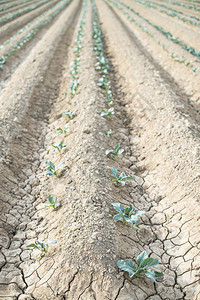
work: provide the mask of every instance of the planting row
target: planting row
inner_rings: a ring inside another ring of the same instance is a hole
[[[126,8],[143,20],[147,22],[149,25],[153,27],[162,34],[169,40],[181,46],[182,48],[198,58],[199,60],[200,58],[200,51],[197,50],[192,47],[189,46],[184,42],[177,38],[172,34],[168,31],[166,30],[162,27],[155,24],[143,16],[138,12],[134,9],[122,2],[123,1],[117,0],[118,4],[119,3]]]
[[[21,9],[19,9],[10,13],[3,15],[0,19],[0,24],[2,24],[12,20],[26,13],[36,9],[37,8],[45,4],[46,3],[48,3],[52,1],[53,0],[44,0],[40,1],[41,2],[35,4],[31,4],[31,5]]]
[[[49,9],[47,10],[43,13],[37,17],[32,20],[32,21],[28,23],[23,27],[18,30],[15,34],[5,41],[0,45],[0,49],[1,49],[5,46],[7,45],[19,36],[29,28],[35,23],[47,15],[58,6],[63,2],[59,1],[58,3]]]
[[[104,47],[102,39],[102,33],[99,26],[98,15],[95,3],[92,0],[93,18],[93,27],[94,49],[96,56],[97,62],[95,66],[100,75],[100,78],[97,84],[101,89],[104,95],[105,102],[107,103],[108,107],[107,109],[102,109],[100,113],[101,117],[110,118],[115,112],[114,108],[115,106],[113,99],[109,77],[109,73],[110,67],[104,51]],[[148,257],[148,252],[144,251],[137,257],[136,264],[129,259],[117,261],[117,265],[121,270],[128,271],[131,278],[134,274],[137,277],[143,277],[145,276],[155,281],[157,277],[163,277],[162,273],[152,270],[151,267],[158,264],[158,260],[150,257]],[[85,17],[87,9],[87,0],[85,0],[83,15],[79,27],[73,53],[74,59],[71,64],[70,77],[71,79],[69,83],[70,91],[65,94],[67,102],[70,106],[78,88],[79,69],[80,55],[82,47],[82,40]],[[124,208],[120,203],[113,203],[113,207],[119,213],[113,217],[114,221],[122,221],[130,225],[139,231],[138,221],[139,223],[139,216],[144,215],[145,211],[136,210],[131,204],[128,208]],[[47,166],[46,174],[50,176],[54,176],[59,179],[62,175],[63,169],[65,162],[61,162],[57,167],[52,161],[46,161]],[[55,244],[57,240],[49,241],[36,241],[26,246],[28,247],[37,249],[40,253],[38,258],[43,257],[47,252],[49,244]],[[113,167],[111,173],[113,182],[118,185],[125,186],[128,180],[134,180],[132,176],[127,176],[124,172],[120,173]],[[64,128],[57,128],[57,132],[66,136],[69,129],[69,121],[76,117],[76,112],[69,111],[62,113],[62,117],[69,119]],[[115,160],[118,156],[123,154],[124,150],[120,148],[119,142],[113,149],[106,150],[105,155]],[[56,195],[49,195],[48,198],[49,203],[45,205],[54,209],[58,209],[61,205]],[[63,150],[67,147],[62,139],[58,144],[52,144],[54,151],[62,154]],[[112,130],[108,130],[107,135],[111,137],[113,133]]]
[[[179,14],[189,17],[196,20],[200,21],[200,18],[193,15],[191,15],[187,13],[180,11],[171,7],[169,7],[160,3],[150,1],[152,2],[149,3],[152,3],[158,6],[166,9]]]
[[[92,1],[93,14],[93,37],[95,41],[94,49],[96,53],[97,62],[96,66],[96,70],[98,70],[101,76],[97,85],[101,88],[105,101],[108,106],[108,110],[102,109],[100,115],[103,117],[109,118],[115,113],[114,108],[115,104],[112,95],[111,87],[109,79],[109,73],[110,67],[108,63],[108,60],[105,55],[104,48],[103,39],[101,30],[99,26],[98,14],[96,6],[94,0],[90,0]],[[163,273],[161,273],[151,269],[150,267],[158,265],[158,260],[150,257],[148,257],[148,252],[144,251],[136,258],[136,264],[129,259],[123,260],[117,260],[117,266],[122,270],[128,272],[130,277],[142,277],[146,276],[155,282],[157,277],[163,277]],[[145,215],[145,211],[137,211],[130,203],[129,207],[125,208],[119,203],[112,203],[113,207],[119,213],[113,217],[114,221],[121,221],[125,223],[131,224],[132,228],[139,230],[137,223],[139,222],[139,216]],[[125,174],[125,172],[120,173],[114,168],[112,168],[112,172],[113,182],[118,185],[125,186],[127,181],[134,180],[134,178]],[[106,150],[105,154],[109,157],[115,159],[124,152],[124,149],[120,149],[120,145],[118,142],[114,149]],[[112,131],[108,129],[107,134],[108,136],[112,136]]]
[[[80,54],[82,47],[82,39],[85,20],[87,9],[87,0],[85,0],[84,4],[83,13],[79,26],[78,31],[74,45],[74,49],[73,53],[74,59],[71,64],[71,69],[69,77],[71,77],[70,86],[70,93],[65,93],[65,97],[69,94],[68,100],[68,104],[71,104],[72,99],[78,89],[78,73],[80,58]],[[33,243],[26,246],[29,248],[33,248],[39,250],[39,254],[38,259],[43,257],[48,251],[49,244],[56,244],[57,242],[56,240],[50,241],[44,242],[46,241],[39,241],[37,240]],[[46,175],[50,176],[54,176],[58,179],[62,174],[62,170],[66,162],[62,162],[57,166],[51,161],[47,161],[44,163],[48,166],[46,171]],[[63,128],[60,127],[56,129],[58,134],[66,136],[69,131],[69,121],[76,116],[75,112],[68,111],[62,113],[62,117],[65,117],[68,121]],[[57,210],[60,206],[60,202],[58,202],[57,196],[48,195],[48,201],[49,203],[44,206],[46,207],[50,207]],[[54,152],[58,152],[61,153],[66,147],[63,140],[56,144],[50,144],[54,148]]]
[[[158,10],[160,12],[170,17],[177,18],[177,19],[182,21],[182,22],[190,24],[195,26],[199,26],[200,28],[200,23],[197,21],[200,21],[200,19],[197,17],[189,15],[174,9],[168,7],[164,5],[149,1],[135,0],[134,0],[135,2],[147,7]],[[190,18],[185,18],[188,17]]]
[[[0,59],[0,67],[3,71],[4,65],[8,60],[15,52],[19,50],[29,41],[34,38],[38,31],[53,20],[65,7],[71,3],[71,0],[64,1],[64,3],[62,0],[39,16],[19,30],[17,33],[7,40],[1,45],[0,44],[0,49],[7,45],[12,41],[14,40],[24,32],[35,23],[37,23],[37,25],[33,27],[30,31],[28,31],[22,39],[14,44]]]
[[[125,11],[121,5],[126,6],[121,1],[107,0],[109,5],[111,5],[110,4],[114,6],[119,10],[132,22],[150,37],[152,38],[154,42],[155,42],[162,47],[162,48],[168,55],[171,58],[176,62],[183,64],[193,72],[193,75],[196,75],[199,70],[199,67],[194,65],[194,64],[189,61],[183,56],[178,56],[176,52],[172,52],[167,48],[165,44],[158,40],[156,36],[143,25],[143,23],[140,23],[134,18],[126,11]],[[156,26],[158,27],[156,29],[169,39],[170,39],[176,43],[174,40],[173,36],[169,33],[169,35],[168,36],[168,32],[164,31],[162,27]],[[200,57],[200,54],[194,50],[195,56]],[[127,6],[127,7],[130,11],[135,13],[135,11]],[[188,49],[187,47],[188,51],[189,53],[189,47]],[[144,18],[142,17],[142,19],[146,19]]]
[[[22,4],[28,3],[29,2],[34,0],[24,0],[20,2],[15,2],[5,6],[1,7],[0,8],[0,12],[5,11],[14,7],[18,6]]]
[[[190,9],[197,11],[200,11],[200,8],[196,6],[193,4],[186,4],[182,2],[176,1],[164,0],[160,0],[160,1],[168,3],[173,5],[180,6],[185,8]]]

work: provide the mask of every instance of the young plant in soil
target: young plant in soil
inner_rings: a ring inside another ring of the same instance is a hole
[[[139,222],[139,216],[146,214],[146,212],[144,211],[139,211],[141,210],[136,211],[134,207],[131,204],[129,207],[125,208],[119,203],[112,203],[114,209],[119,213],[113,217],[114,221],[124,221],[132,225],[132,228],[139,230],[139,226],[135,225]]]
[[[110,118],[111,116],[111,115],[115,114],[114,109],[114,107],[112,107],[107,111],[103,109],[101,109],[101,113],[100,116]]]
[[[59,171],[62,169],[65,164],[65,162],[60,163],[56,169],[55,165],[50,161],[46,161],[45,164],[46,164],[50,167],[47,168],[46,174],[51,176],[54,175],[58,178]]]
[[[61,152],[61,150],[66,148],[67,146],[62,144],[65,143],[63,141],[59,143],[54,145],[55,144],[51,144],[52,147],[53,145],[54,149],[55,147],[54,152],[57,151]]]
[[[60,205],[59,201],[58,203],[57,200],[57,196],[55,196],[49,195],[48,198],[49,204],[44,206],[47,207],[51,207],[55,209],[57,209]]]
[[[109,137],[115,134],[115,132],[110,129],[106,131],[107,136]]]
[[[110,90],[110,93],[108,90],[107,95],[105,98],[105,100],[109,107],[112,106],[114,106],[114,102],[112,98],[112,94]]]
[[[154,282],[156,282],[156,278],[163,277],[164,275],[163,273],[155,271],[150,268],[151,267],[158,265],[158,259],[154,258],[148,257],[148,253],[145,251],[144,251],[137,257],[136,264],[134,263],[130,260],[129,259],[125,260],[119,260],[117,261],[117,265],[121,270],[126,271],[130,274],[129,275],[130,278],[134,276],[140,278],[145,276],[149,278]]]
[[[69,125],[67,122],[66,125],[65,124],[64,129],[60,128],[60,127],[56,129],[58,133],[64,133],[65,137],[69,131]]]
[[[43,256],[47,254],[49,244],[56,244],[57,242],[58,241],[54,240],[46,242],[41,242],[37,240],[36,242],[35,240],[35,243],[30,244],[25,247],[32,248],[34,248],[40,251],[40,256],[39,254],[38,259],[42,258]]]
[[[72,119],[76,116],[76,112],[73,112],[69,111],[67,112],[63,112],[62,115],[67,117],[70,121]]]
[[[105,155],[106,153],[106,156],[110,155],[112,158],[116,158],[117,157],[124,152],[124,149],[120,149],[120,145],[118,142],[113,150],[106,150]]]
[[[122,184],[120,185],[125,186],[127,180],[134,180],[134,178],[130,176],[128,176],[124,173],[126,172],[123,172],[119,175],[118,171],[113,167],[112,170],[112,175],[114,178],[113,177],[112,181],[117,183],[118,184]]]

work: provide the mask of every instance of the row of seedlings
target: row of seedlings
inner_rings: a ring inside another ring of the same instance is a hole
[[[182,41],[179,39],[175,37],[168,31],[164,30],[162,26],[159,26],[155,24],[143,16],[138,12],[132,8],[121,1],[119,0],[115,0],[119,3],[132,12],[139,17],[145,21],[150,25],[163,34],[166,38],[175,43],[181,46],[182,48],[190,53],[199,59],[200,59],[200,51],[195,50],[194,48],[187,45]]]
[[[197,17],[186,14],[183,14],[185,13],[173,9],[161,4],[158,4],[154,2],[146,1],[134,0],[134,2],[138,3],[141,5],[158,10],[158,11],[167,15],[167,16],[175,18],[182,21],[182,22],[187,23],[191,25],[198,26],[200,26],[200,22],[199,24],[196,20],[200,21],[200,19]],[[192,19],[185,18],[188,17]],[[168,11],[169,10],[171,11]]]
[[[82,42],[83,32],[85,21],[87,10],[87,0],[85,0],[84,3],[83,14],[79,26],[74,46],[74,50],[73,53],[74,59],[71,65],[70,75],[71,79],[70,84],[70,95],[69,99],[68,104],[70,104],[72,99],[76,93],[78,89],[78,72],[80,59],[80,55],[82,47]],[[45,161],[45,163],[48,167],[47,166],[46,174],[50,176],[54,176],[58,178],[62,176],[62,170],[65,165],[65,162],[61,162],[57,167],[52,161]],[[46,242],[37,240],[33,243],[26,246],[29,248],[33,248],[39,250],[40,252],[38,259],[42,258],[47,252],[49,244],[54,244],[58,242],[55,240]],[[57,132],[66,136],[69,131],[69,121],[76,116],[75,112],[68,111],[61,114],[67,117],[68,121],[62,130],[61,127],[57,129]],[[57,196],[48,195],[48,204],[45,205],[45,207],[50,207],[56,210],[60,207],[61,203],[58,200]],[[54,148],[54,152],[58,151],[61,155],[62,150],[67,147],[62,139],[62,141],[56,144],[50,144]]]
[[[182,2],[174,1],[165,0],[164,2],[175,5],[184,7],[185,8],[191,9],[196,11],[200,11],[200,8],[196,6],[193,4],[186,4]]]
[[[7,6],[0,7],[0,12],[5,11],[14,7],[18,6],[22,4],[27,3],[33,0],[24,0],[20,2],[15,2],[11,4],[5,5]]]
[[[114,108],[114,103],[112,95],[111,87],[109,79],[109,73],[110,67],[108,63],[108,60],[105,54],[104,47],[102,39],[102,33],[99,24],[98,14],[95,2],[91,0],[92,4],[93,12],[93,27],[94,49],[96,53],[97,62],[96,65],[96,70],[98,70],[100,74],[100,78],[97,85],[101,88],[104,95],[104,99],[108,106],[108,110],[103,108],[100,115],[103,117],[109,118],[115,113]],[[144,251],[136,258],[136,263],[128,259],[124,260],[118,260],[117,263],[118,268],[124,271],[128,272],[130,277],[143,277],[145,276],[149,278],[154,282],[156,282],[156,278],[163,277],[163,273],[152,270],[151,267],[158,265],[158,259],[150,257],[148,257],[148,252]],[[124,208],[120,203],[112,203],[113,207],[117,212],[118,214],[113,217],[114,221],[122,221],[131,225],[135,229],[140,230],[137,224],[139,221],[139,216],[144,215],[146,211],[137,211],[131,203],[129,207]],[[125,174],[125,172],[120,173],[114,168],[112,168],[112,181],[117,184],[122,186],[126,186],[126,181],[130,180],[134,180],[134,178]],[[114,149],[108,150],[107,149],[105,153],[107,157],[116,158],[125,151],[124,149],[120,149],[120,145],[118,142]],[[108,137],[112,135],[112,130],[108,130],[107,133]]]
[[[52,19],[56,17],[66,6],[70,4],[72,0],[67,0],[63,2],[62,0],[57,4],[57,5],[52,8],[48,10],[47,11],[48,14],[51,10],[52,9],[56,8],[58,4],[59,5],[60,3],[62,5],[59,7],[49,15],[42,21],[37,24],[31,31],[27,33],[23,39],[18,42],[5,54],[0,58],[0,69],[2,70],[4,69],[4,65],[15,52],[19,50],[29,41],[34,38],[38,31],[52,21]],[[26,25],[24,28],[20,29],[20,33],[27,29]],[[32,20],[34,21],[38,21],[38,18],[42,17],[46,15],[46,13],[43,14],[43,15],[37,18],[37,20]],[[5,43],[9,44],[10,39],[5,42]],[[12,37],[13,39],[18,33]],[[31,24],[29,25],[32,25],[32,21]]]
[[[189,69],[193,72],[193,75],[197,75],[198,69],[200,68],[195,66],[185,59],[185,57],[181,56],[176,56],[178,55],[174,52],[171,53],[167,48],[165,44],[161,43],[144,25],[137,22],[128,12],[123,10],[123,9],[119,4],[119,3],[122,4],[122,2],[120,1],[116,2],[113,0],[107,0],[107,4],[115,6],[117,9],[121,10],[124,15],[128,18],[128,20],[132,22],[150,37],[159,45],[161,46],[163,50],[167,53],[169,57],[173,59],[175,62],[180,63],[181,63],[187,67],[187,68],[190,67]],[[196,57],[200,57],[200,53],[198,52],[194,49],[185,45],[185,50],[188,49],[187,51],[190,52],[189,49],[190,48],[191,48],[191,53],[194,52]],[[173,41],[174,40],[173,36],[167,32],[162,29],[163,33],[168,39]],[[158,29],[160,32],[162,27],[156,26],[160,28],[161,29]],[[133,9],[131,8],[130,10],[132,11]]]
[[[47,15],[58,6],[63,3],[63,0],[62,0],[58,2],[54,5],[54,6],[50,8],[40,15],[35,18],[30,22],[28,23],[23,27],[18,30],[15,34],[5,41],[0,45],[0,50],[5,46],[7,45],[16,38],[20,35],[26,30],[30,27],[35,23]]]
[[[5,23],[11,20],[15,19],[15,18],[20,16],[37,8],[53,0],[42,0],[42,1],[35,4],[33,4],[30,6],[20,9],[17,10],[11,13],[8,13],[4,15],[0,18],[0,24]]]

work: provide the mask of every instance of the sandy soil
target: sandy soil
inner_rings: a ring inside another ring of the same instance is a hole
[[[67,299],[72,300],[130,300],[134,299],[143,300],[200,300],[199,275],[200,228],[199,181],[200,174],[199,109],[200,100],[199,77],[193,75],[186,67],[171,60],[154,41],[127,19],[121,11],[108,5],[106,1],[96,1],[106,54],[111,68],[109,77],[115,105],[115,113],[109,120],[100,116],[101,108],[106,108],[103,92],[97,85],[100,75],[95,69],[96,57],[92,35],[92,5],[88,3],[80,56],[79,83],[78,91],[72,99],[71,104],[68,103],[70,65],[73,60],[74,45],[83,12],[84,2],[74,0],[42,33],[27,46],[23,60],[23,52],[13,56],[7,67],[6,79],[3,74],[0,107],[1,140],[0,161],[0,200],[1,204],[0,231],[0,299],[7,300],[62,300]],[[115,264],[118,259],[134,259],[145,249],[152,257],[160,259],[157,270],[164,272],[164,277],[154,284],[150,279],[129,278],[127,273],[120,271]],[[114,201],[126,206],[133,204],[137,209],[146,210],[146,215],[141,217],[140,232],[113,220],[114,211],[112,207]],[[36,259],[38,252],[25,247],[36,240],[45,241],[57,239],[57,244],[50,244],[47,255],[40,259]],[[112,184],[111,171],[112,167],[135,178],[124,187]],[[56,166],[63,161],[65,165],[58,178],[47,177],[45,161],[51,160]],[[106,157],[105,151],[114,147],[118,141],[125,152],[116,159]],[[61,205],[57,210],[46,207],[48,195],[56,195]],[[67,146],[60,154],[51,145],[62,141]],[[68,122],[69,131],[66,136],[57,132],[56,128],[63,127]],[[62,113],[68,111],[77,112],[73,120],[68,120]],[[116,133],[110,137],[105,134],[108,128]]]

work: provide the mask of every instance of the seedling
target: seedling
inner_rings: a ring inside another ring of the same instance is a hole
[[[148,253],[145,251],[144,251],[137,257],[137,261],[136,259],[137,264],[134,263],[130,260],[129,259],[125,260],[119,260],[117,261],[117,265],[121,270],[126,271],[130,274],[129,275],[130,278],[134,276],[141,278],[141,277],[145,277],[145,276],[149,278],[154,282],[156,282],[156,278],[163,277],[164,275],[163,273],[155,271],[149,268],[150,267],[152,267],[158,265],[158,259],[154,258],[148,257]]]
[[[110,89],[110,82],[105,76],[104,74],[103,77],[100,78],[98,83],[97,86],[102,87],[104,89],[108,88],[109,87]]]
[[[59,204],[61,203],[57,202],[57,196],[53,196],[49,195],[48,198],[48,200],[50,204],[44,206],[47,207],[51,207],[55,209],[56,209],[61,205]]]
[[[40,254],[38,258],[40,259],[41,258],[47,253],[49,243],[50,244],[56,244],[57,242],[58,241],[54,240],[46,242],[41,242],[37,240],[36,242],[35,240],[35,243],[27,245],[26,247],[33,248],[34,248],[40,251]]]
[[[110,118],[111,116],[111,115],[115,114],[114,109],[114,107],[112,107],[107,111],[106,111],[103,109],[101,109],[101,114],[99,115],[105,117]]]
[[[63,141],[59,143],[54,145],[55,144],[51,144],[52,147],[53,145],[54,149],[55,147],[54,152],[58,150],[60,153],[61,151],[61,150],[66,148],[68,146],[64,145],[63,146]]]
[[[124,149],[120,149],[120,147],[119,149],[120,145],[118,142],[117,144],[114,149],[115,150],[106,150],[105,155],[106,153],[106,156],[110,155],[112,158],[116,158],[117,157],[124,152]]]
[[[107,101],[108,106],[113,106],[114,105],[114,101],[112,99],[112,95],[111,91],[107,91],[107,96],[105,98],[106,103]]]
[[[136,211],[134,207],[131,204],[129,207],[125,208],[119,203],[112,203],[112,204],[114,208],[119,214],[118,214],[113,217],[114,221],[124,221],[131,224],[132,226],[132,228],[139,230],[139,226],[138,226],[135,224],[139,222],[139,216],[143,215],[147,212],[143,211],[139,211],[141,210]]]
[[[134,180],[134,178],[130,176],[128,176],[123,172],[119,175],[117,170],[113,167],[112,170],[112,175],[114,178],[113,177],[112,181],[117,183],[118,184],[122,184],[120,185],[125,186],[127,180]]]
[[[110,136],[115,134],[115,132],[110,129],[106,131],[107,136],[110,137]]]
[[[64,129],[60,128],[55,129],[60,133],[64,133],[66,135],[69,131],[69,125],[67,122],[66,125],[65,124]]]
[[[51,176],[54,175],[58,178],[58,174],[61,169],[62,169],[65,164],[65,162],[60,163],[56,169],[55,165],[50,161],[46,161],[45,164],[46,164],[50,167],[47,168],[46,174]]]
[[[63,112],[62,115],[66,116],[69,120],[73,119],[76,115],[76,112],[72,112],[70,111],[68,112]]]

